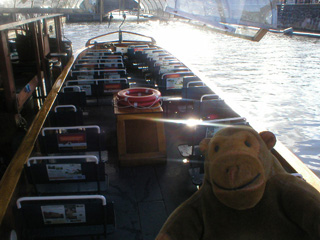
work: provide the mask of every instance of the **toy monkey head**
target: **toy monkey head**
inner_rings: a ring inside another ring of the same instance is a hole
[[[213,138],[201,140],[200,149],[205,155],[205,184],[210,184],[214,193],[218,200],[228,207],[239,210],[249,209],[255,206],[261,199],[265,190],[266,183],[271,176],[278,172],[285,172],[276,158],[272,155],[271,150],[276,143],[276,139],[273,133],[266,131],[259,134],[250,127],[242,126],[228,127],[221,130],[216,133]]]

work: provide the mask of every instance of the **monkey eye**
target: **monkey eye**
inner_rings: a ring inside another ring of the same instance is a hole
[[[251,143],[247,140],[244,142],[247,147],[251,147]]]
[[[218,152],[219,150],[219,145],[216,145],[214,149],[215,152]]]

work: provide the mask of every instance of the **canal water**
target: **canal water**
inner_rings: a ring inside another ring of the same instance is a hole
[[[150,21],[138,23],[134,22],[125,22],[121,29],[140,33],[151,36],[156,40],[158,44],[166,49],[185,63],[193,70],[201,75],[210,85],[219,87],[228,103],[245,116],[252,125],[258,129],[266,129],[274,132],[277,138],[294,153],[314,172],[320,177],[320,82],[319,49],[320,39],[286,36],[274,33],[269,33],[259,42],[254,42],[217,33],[205,27],[195,26],[180,22],[170,22]],[[117,31],[121,22],[112,22],[109,27],[107,23],[64,24],[64,35],[73,42],[74,51],[83,47],[87,39],[111,31]]]

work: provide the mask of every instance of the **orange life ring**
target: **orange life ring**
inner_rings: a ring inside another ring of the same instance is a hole
[[[142,107],[150,107],[159,102],[160,100],[161,94],[158,90],[150,88],[130,88],[119,91],[117,94],[117,99],[118,104],[123,106]]]

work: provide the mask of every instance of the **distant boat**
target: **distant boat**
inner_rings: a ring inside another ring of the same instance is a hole
[[[293,35],[298,36],[312,37],[315,38],[320,38],[320,34],[317,33],[307,32],[293,31],[295,30],[291,27],[281,30],[273,29],[269,29],[269,32],[276,33],[284,33],[282,34],[291,36]]]

